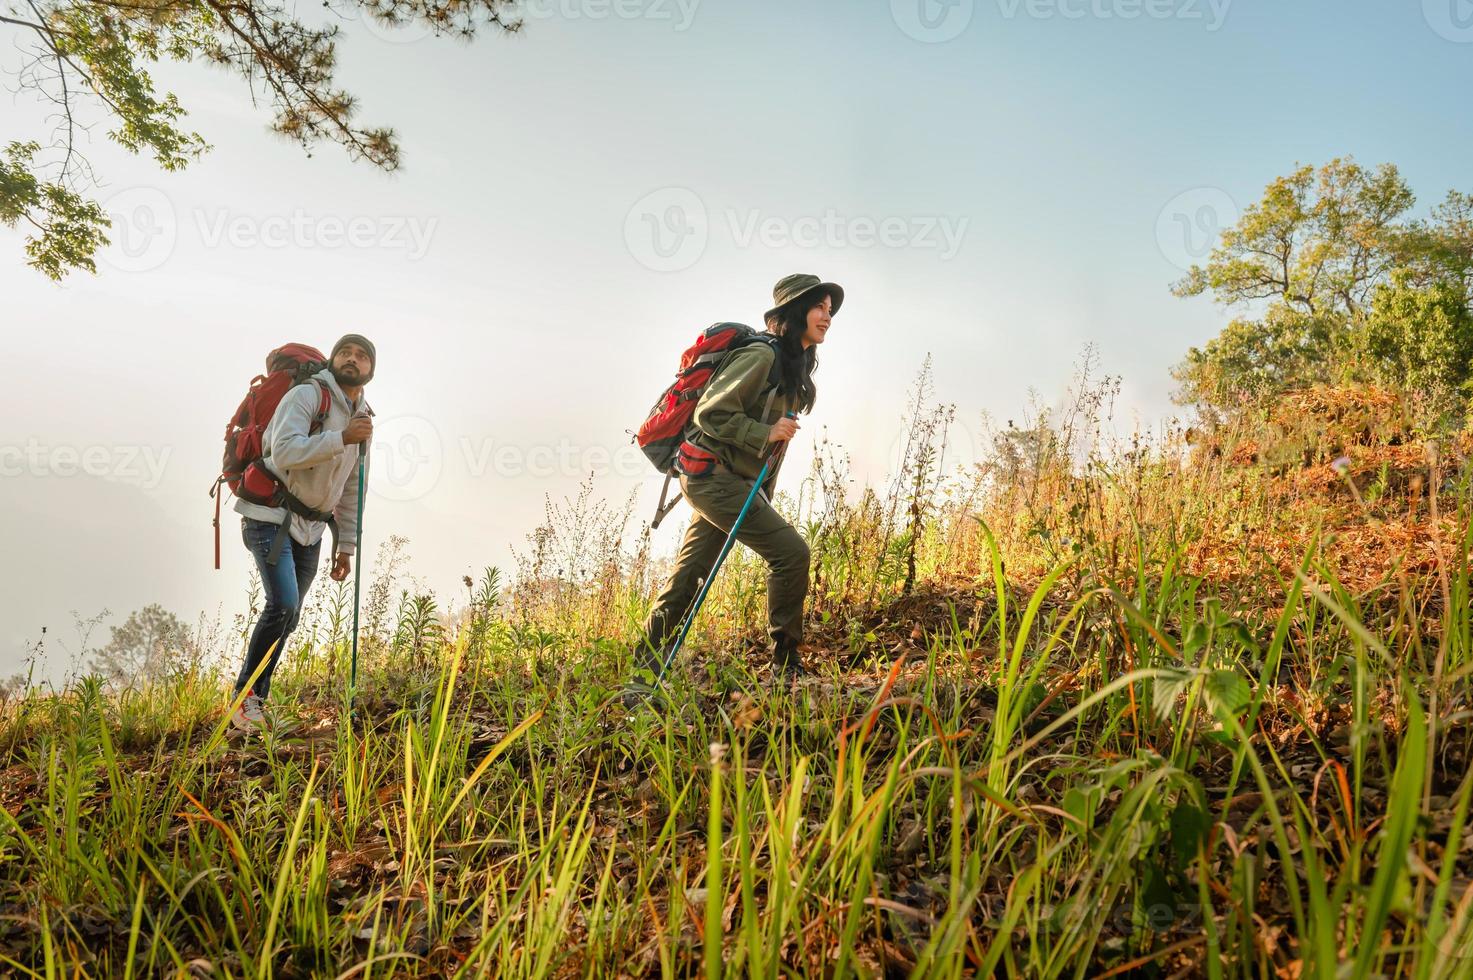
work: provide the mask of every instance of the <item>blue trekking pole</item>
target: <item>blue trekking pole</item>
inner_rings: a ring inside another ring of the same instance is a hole
[[[736,541],[737,533],[767,476],[773,458],[771,455],[764,463],[754,484],[737,516],[718,556],[685,618],[675,643],[663,660],[652,689],[652,693],[658,689],[669,666],[680,649],[708,592],[715,580],[717,573]],[[785,417],[794,418],[796,414],[789,412]]]

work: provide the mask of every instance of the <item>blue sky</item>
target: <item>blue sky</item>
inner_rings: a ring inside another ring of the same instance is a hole
[[[23,265],[19,231],[0,230],[0,357],[7,365],[0,447],[29,454],[0,479],[7,563],[0,573],[0,672],[11,672],[42,627],[71,639],[69,610],[125,612],[155,600],[183,616],[240,610],[248,566],[233,520],[225,519],[225,569],[212,572],[207,498],[223,422],[266,350],[289,339],[326,344],[350,328],[375,338],[383,361],[369,395],[380,416],[380,477],[365,520],[368,553],[390,532],[409,536],[414,574],[448,596],[464,572],[510,560],[543,510],[593,471],[595,494],[616,502],[637,490],[637,517],[652,510],[660,479],[629,454],[627,439],[694,332],[718,319],[758,322],[777,277],[806,270],[845,284],[849,297],[823,352],[819,402],[787,471],[797,475],[821,431],[850,450],[860,480],[884,480],[907,388],[930,352],[938,398],[958,404],[962,446],[981,443],[984,417],[1018,417],[1033,390],[1047,403],[1061,397],[1084,345],[1096,345],[1105,371],[1124,376],[1119,425],[1153,427],[1172,412],[1168,367],[1219,329],[1227,314],[1207,300],[1179,301],[1167,289],[1220,223],[1294,166],[1342,155],[1398,165],[1427,209],[1453,187],[1471,191],[1466,105],[1473,64],[1473,5],[1464,0],[1389,3],[1231,0],[1026,0],[745,3],[687,0],[548,0],[530,6],[524,32],[463,43],[344,21],[341,80],[361,99],[363,122],[395,126],[404,146],[404,170],[385,176],[324,145],[310,156],[270,133],[242,83],[201,66],[159,66],[214,150],[181,174],[165,174],[111,146],[99,124],[88,152],[120,225],[100,271],[56,286]],[[45,139],[43,107],[10,95],[0,102],[0,136]]]

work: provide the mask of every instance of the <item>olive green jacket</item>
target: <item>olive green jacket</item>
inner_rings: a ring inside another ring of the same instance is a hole
[[[703,392],[693,415],[687,438],[698,447],[716,455],[724,465],[738,475],[750,479],[757,477],[766,458],[777,445],[768,443],[768,437],[773,423],[797,409],[797,396],[784,396],[769,384],[776,354],[767,342],[757,342],[738,349],[727,357]]]

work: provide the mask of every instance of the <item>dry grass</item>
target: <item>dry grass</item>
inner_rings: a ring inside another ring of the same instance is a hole
[[[761,567],[738,555],[714,591],[662,712],[627,711],[616,701],[631,641],[661,569],[623,511],[583,496],[551,507],[506,598],[490,573],[432,623],[413,591],[382,584],[356,723],[341,712],[341,610],[327,598],[282,686],[284,730],[260,743],[222,741],[216,681],[195,672],[122,693],[88,683],[6,702],[0,736],[0,949],[18,975],[418,976],[819,975],[1466,976],[1473,933],[1473,842],[1462,831],[1471,794],[1468,436],[1418,437],[1392,393],[1318,390],[1295,395],[1269,416],[1206,434],[1181,430],[1115,445],[1105,434],[1110,385],[1083,383],[1066,411],[996,432],[992,450],[965,474],[938,473],[951,415],[916,393],[905,465],[889,489],[842,497],[843,458],[830,449],[787,501],[814,545],[816,583],[807,656],[820,675],[792,690],[771,685],[760,650]]]

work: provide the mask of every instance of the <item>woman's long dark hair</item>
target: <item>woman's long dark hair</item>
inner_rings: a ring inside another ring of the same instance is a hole
[[[806,293],[776,309],[768,316],[766,323],[769,330],[780,338],[776,348],[780,370],[779,391],[785,396],[797,395],[800,412],[810,413],[816,400],[816,388],[811,377],[817,366],[817,344],[804,349],[802,340],[807,328],[807,313],[820,304],[829,293],[822,291],[814,293]]]

